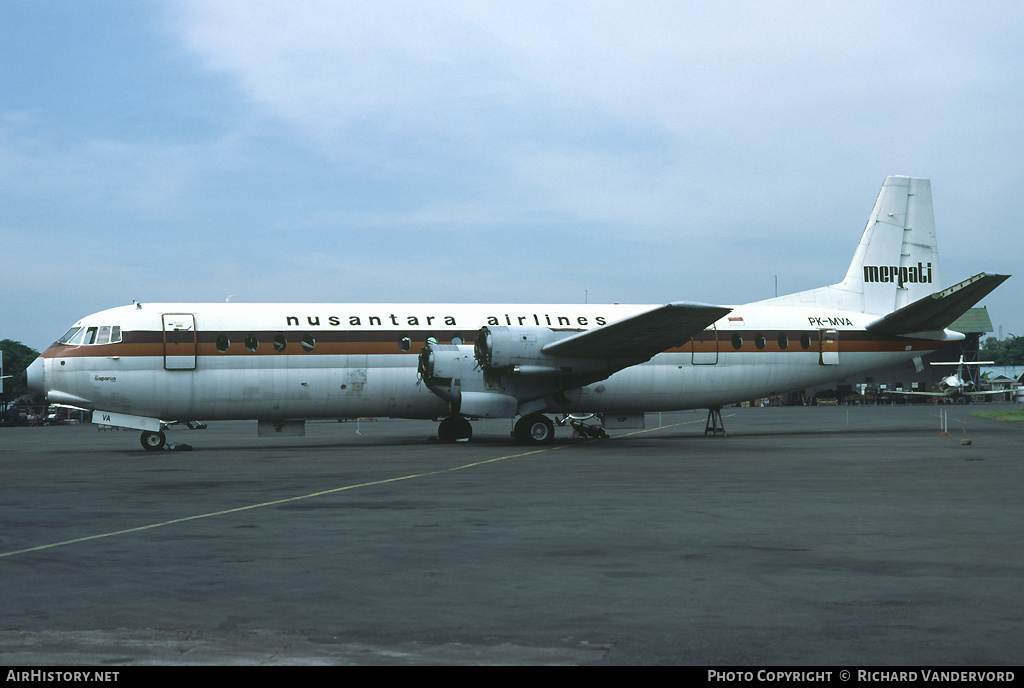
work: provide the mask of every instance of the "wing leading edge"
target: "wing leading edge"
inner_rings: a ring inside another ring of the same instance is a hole
[[[576,358],[631,360],[637,363],[648,360],[658,353],[685,343],[695,335],[729,313],[732,309],[714,305],[684,302],[673,302],[608,324],[604,326],[576,334],[551,343],[542,348],[543,354]]]

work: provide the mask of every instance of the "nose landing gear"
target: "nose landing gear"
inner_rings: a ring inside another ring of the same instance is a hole
[[[143,431],[141,435],[140,440],[142,447],[148,451],[155,451],[162,450],[166,444],[166,437],[163,431]]]
[[[166,436],[163,430],[158,431],[142,431],[140,438],[141,446],[148,451],[159,451],[165,449],[180,451],[192,451],[191,445],[180,443],[167,443]],[[184,423],[190,430],[200,430],[208,428],[206,424],[196,421],[188,421]],[[169,421],[171,422],[162,423],[162,427],[179,423],[179,421]]]

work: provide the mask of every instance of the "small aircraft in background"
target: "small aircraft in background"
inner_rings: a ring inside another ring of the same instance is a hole
[[[931,362],[935,366],[956,366],[958,371],[943,378],[935,385],[934,391],[897,391],[898,394],[922,396],[940,397],[957,400],[962,399],[969,400],[974,397],[999,394],[1006,394],[1008,390],[976,390],[970,375],[966,372],[968,366],[994,365],[994,361],[965,361],[962,353],[958,362]]]

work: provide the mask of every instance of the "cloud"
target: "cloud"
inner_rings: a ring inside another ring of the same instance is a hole
[[[836,175],[836,156],[846,156],[847,179],[862,177],[868,165],[904,160],[960,120],[949,105],[1006,77],[999,53],[977,47],[996,27],[957,24],[947,8],[924,14],[914,2],[907,6],[729,3],[705,7],[666,2],[632,5],[614,2],[396,2],[214,3],[185,2],[178,20],[184,43],[214,72],[228,76],[266,116],[288,124],[300,138],[334,163],[353,166],[383,184],[421,179],[422,203],[436,206],[445,186],[454,189],[444,209],[463,216],[451,207],[459,195],[493,205],[495,215],[518,207],[536,215],[620,222],[633,218],[661,227],[725,185],[740,185],[763,203],[784,180],[827,169]],[[879,161],[865,160],[865,148],[874,148]]]
[[[6,192],[2,232],[31,229],[72,242],[79,257],[105,256],[128,277],[119,287],[130,298],[242,299],[529,301],[576,300],[588,288],[593,300],[648,301],[685,298],[734,303],[770,296],[776,273],[785,292],[840,279],[886,173],[932,177],[945,278],[956,279],[981,269],[1013,271],[1018,190],[1024,177],[1019,154],[1024,65],[1018,45],[1024,11],[1014,4],[890,3],[682,3],[437,1],[307,2],[168,0],[158,8],[135,4],[124,23],[83,11],[62,22],[27,4],[14,17],[63,48],[54,55],[27,41],[3,51],[8,105],[0,111],[0,180]],[[159,260],[151,274],[138,274],[127,257],[108,252],[128,245]]]

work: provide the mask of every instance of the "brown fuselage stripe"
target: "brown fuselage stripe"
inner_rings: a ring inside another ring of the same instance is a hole
[[[458,336],[464,344],[472,345],[477,331],[418,331],[414,330],[356,331],[323,330],[306,332],[259,331],[255,332],[196,332],[195,354],[199,356],[314,355],[366,355],[399,354],[417,355],[425,345],[427,337],[433,337],[440,343],[448,343]],[[732,330],[715,332],[703,331],[682,346],[666,349],[667,353],[794,353],[821,352],[820,330],[746,331]],[[48,358],[102,357],[153,357],[166,355],[192,355],[190,337],[186,342],[166,344],[173,350],[165,351],[164,333],[160,331],[132,331],[123,333],[121,343],[71,346],[54,343],[42,355]],[[843,353],[871,353],[933,350],[946,346],[950,342],[892,337],[879,338],[864,331],[839,331],[838,350]],[[225,334],[231,342],[226,353],[217,350],[216,339]],[[274,345],[274,337],[283,333],[288,340],[283,350],[279,352]],[[254,334],[260,343],[253,352],[245,348],[245,339]],[[315,344],[312,350],[305,350],[300,340],[307,334],[314,336]],[[733,347],[732,338],[737,335],[743,339],[740,349]],[[783,349],[779,342],[780,333],[786,335],[789,344]],[[800,342],[802,334],[808,336],[810,346],[806,348]],[[403,349],[401,341],[407,337],[411,342],[408,349]],[[167,333],[170,340],[176,333]],[[764,347],[756,346],[762,340]]]

